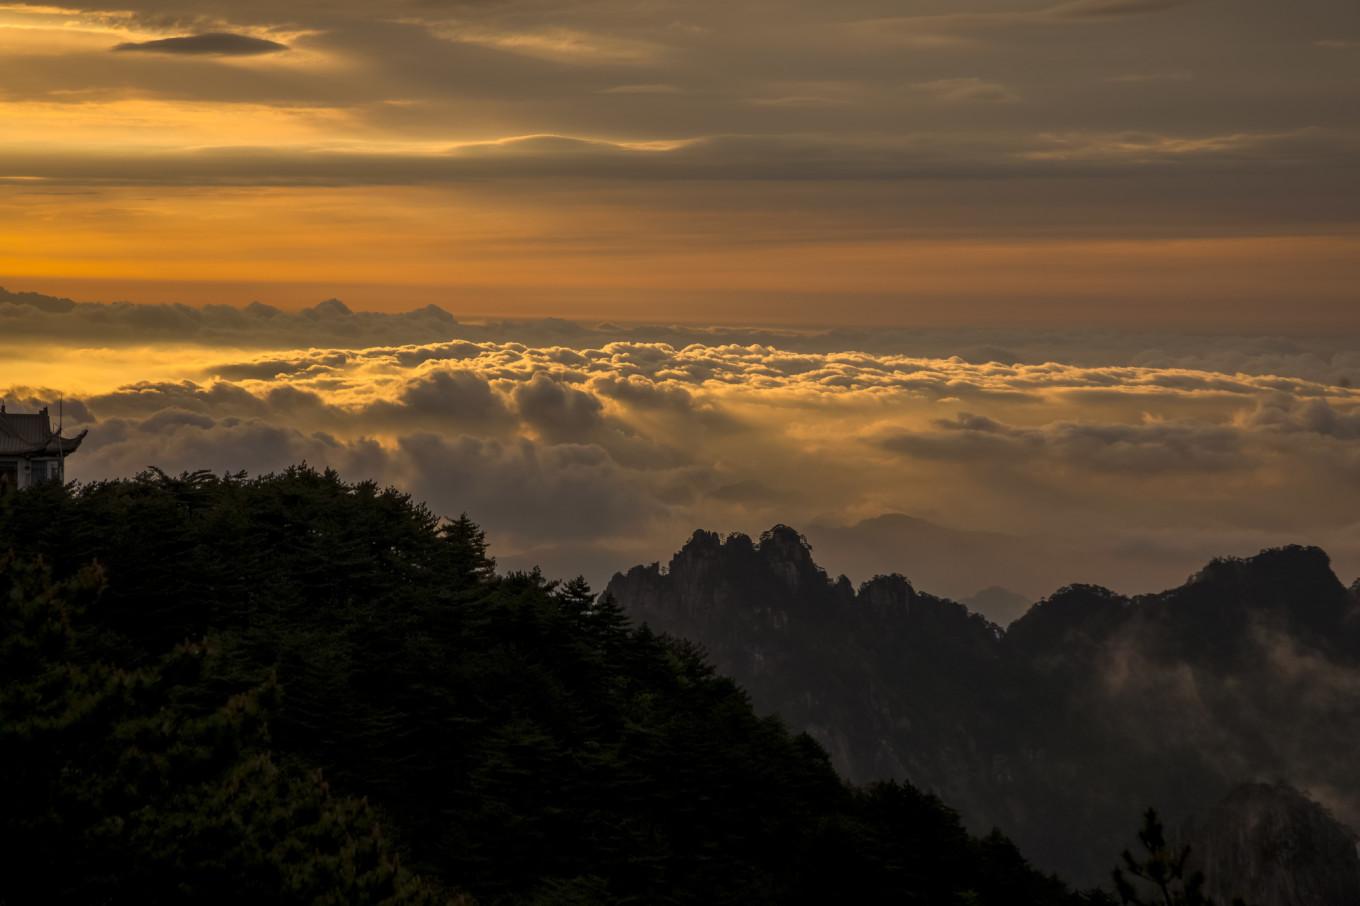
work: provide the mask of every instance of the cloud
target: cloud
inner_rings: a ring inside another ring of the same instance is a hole
[[[680,94],[684,90],[676,86],[664,83],[639,83],[637,84],[623,84],[601,89],[600,93],[607,94],[641,94],[645,95],[666,94]]]
[[[67,423],[92,429],[70,473],[86,481],[142,469],[276,470],[298,460],[398,484],[450,515],[466,510],[490,529],[506,565],[598,570],[596,579],[630,563],[657,560],[698,524],[751,532],[775,522],[833,527],[888,513],[909,513],[942,525],[1030,538],[1023,570],[1002,550],[985,569],[946,571],[939,584],[963,595],[972,576],[1038,594],[1048,591],[1035,577],[1096,581],[1137,591],[1178,581],[1205,557],[1298,540],[1324,544],[1344,570],[1360,571],[1360,525],[1351,488],[1360,486],[1360,392],[1336,380],[1360,363],[1343,339],[1247,337],[1210,344],[1147,335],[759,329],[534,322],[467,324],[321,307],[308,314],[240,310],[188,316],[175,310],[49,305],[19,305],[40,318],[88,319],[103,331],[99,345],[82,350],[44,344],[44,366],[66,381]],[[442,337],[425,343],[262,349],[253,357],[236,349],[254,317],[261,334],[364,337],[424,325]],[[117,351],[107,345],[123,320],[144,332],[161,317],[199,339]],[[12,405],[50,405],[63,393],[28,382],[6,394]],[[210,327],[224,332],[229,351],[202,342]],[[6,351],[7,375],[28,367],[10,354],[34,343]],[[127,383],[128,368],[145,368],[149,379]],[[925,354],[931,349],[971,350],[967,356]]]
[[[118,52],[136,52],[194,56],[198,55],[240,57],[278,53],[289,49],[287,45],[270,40],[252,36],[225,32],[210,32],[201,34],[144,41],[119,43],[113,49]]]
[[[640,476],[621,467],[601,448],[590,445],[562,444],[539,445],[524,438],[508,442],[467,437],[449,439],[431,435],[415,435],[401,440],[398,450],[406,485],[445,513],[455,506],[476,513],[495,514],[486,523],[513,546],[624,535],[647,526],[665,512],[665,505],[649,491]]]
[[[266,406],[257,396],[241,386],[225,382],[217,382],[205,386],[189,380],[180,381],[140,382],[122,386],[110,392],[91,395],[84,402],[100,417],[143,417],[168,409],[242,417],[251,417],[265,414]]]
[[[697,407],[693,393],[685,387],[669,383],[659,383],[638,374],[631,374],[626,376],[605,375],[592,381],[591,389],[601,396],[623,402],[633,407],[648,410],[661,409],[682,412],[691,412]]]
[[[1179,82],[1190,81],[1196,78],[1191,70],[1168,70],[1166,71],[1140,72],[1125,73],[1107,77],[1107,81],[1114,83],[1129,84],[1139,84],[1165,82]]]
[[[194,377],[238,382],[283,377],[324,381],[359,363],[381,360],[401,370],[432,363],[533,359],[599,376],[598,393],[640,403],[643,395],[667,397],[666,405],[686,408],[688,388],[630,380],[630,376],[732,381],[763,380],[791,374],[826,388],[878,385],[991,395],[1020,401],[1050,383],[1095,400],[1102,388],[1130,383],[1146,394],[1170,390],[1236,393],[1275,390],[1304,397],[1360,384],[1360,351],[1346,332],[1310,337],[1220,333],[1210,345],[1191,333],[1078,329],[960,328],[793,328],[652,323],[623,324],[545,319],[460,321],[445,309],[433,305],[407,312],[355,311],[343,315],[317,307],[294,313],[255,303],[241,307],[89,303],[0,289],[0,348],[16,358],[42,344],[101,348],[100,356],[82,356],[92,368],[103,356],[123,367],[118,348],[158,343],[200,345]],[[952,357],[975,367],[950,375],[918,362]],[[213,349],[261,349],[260,355],[223,356]],[[531,354],[512,346],[515,342],[533,348]]]
[[[493,392],[488,382],[474,374],[463,371],[441,371],[431,373],[408,385],[399,397],[402,408],[417,413],[430,414],[469,411],[480,418],[497,416],[505,411],[503,404]]]
[[[411,430],[417,426],[445,430],[481,431],[494,433],[514,422],[505,398],[493,389],[487,378],[470,371],[458,369],[418,373],[401,388],[395,400],[377,399],[355,415],[359,425],[366,421],[372,426],[362,430]]]
[[[1120,473],[1132,481],[1148,481],[1168,473],[1213,472],[1242,467],[1250,463],[1243,455],[1243,440],[1233,427],[1195,422],[1177,423],[1160,422],[1100,424],[1058,421],[1032,428],[1009,425],[984,416],[961,413],[953,418],[936,420],[929,431],[891,432],[878,441],[884,448],[913,457],[991,462],[996,463],[1052,458],[1072,468]]]
[[[1051,9],[1050,13],[1055,16],[1070,18],[1094,18],[1117,17],[1155,13],[1189,5],[1194,0],[1076,0],[1076,2],[1065,3]]]
[[[1278,132],[1241,131],[1109,132],[1087,130],[1041,131],[1002,139],[976,135],[943,145],[910,137],[811,136],[795,134],[706,134],[666,142],[614,142],[567,135],[517,136],[432,149],[427,142],[404,150],[337,149],[326,145],[143,146],[131,152],[60,148],[34,150],[18,145],[0,150],[0,172],[53,184],[136,185],[277,185],[281,186],[418,185],[498,179],[598,180],[611,182],[720,180],[762,183],[784,181],[931,182],[943,180],[1039,180],[1192,173],[1199,179],[1216,180],[1231,171],[1277,174],[1338,165],[1360,148],[1360,132],[1309,127]],[[913,82],[911,95],[944,104],[1017,102],[1022,94],[1011,86],[975,76]]]
[[[957,37],[959,33],[1003,32],[1011,34],[1014,41],[1023,32],[1039,33],[1059,28],[1093,26],[1103,21],[1145,16],[1191,5],[1196,0],[1068,0],[1055,5],[1037,6],[1025,10],[987,5],[966,11],[888,17],[870,21],[876,26],[885,30],[891,38],[911,46],[926,48],[933,46],[929,38],[944,39],[933,42],[936,47],[977,48],[975,44]],[[1094,35],[1087,40],[1100,40]],[[953,34],[954,41],[947,40]],[[995,45],[988,48],[995,51]]]
[[[1018,96],[1001,84],[974,77],[961,77],[935,80],[919,83],[914,87],[940,101],[955,103],[964,102],[1009,102],[1019,100]]]
[[[1324,648],[1315,648],[1260,614],[1244,608],[1242,615],[1249,620],[1238,657],[1245,669],[1229,670],[1169,654],[1156,636],[1167,631],[1154,613],[1127,622],[1102,643],[1100,693],[1104,699],[1102,712],[1134,718],[1120,725],[1108,724],[1131,748],[1147,747],[1148,737],[1127,730],[1156,722],[1171,736],[1197,747],[1220,774],[1233,779],[1260,773],[1263,765],[1291,765],[1291,779],[1302,788],[1316,790],[1343,822],[1354,823],[1360,816],[1360,799],[1353,789],[1337,789],[1334,783],[1350,766],[1341,754],[1355,733],[1356,697],[1360,690],[1360,672]],[[1278,733],[1284,721],[1299,727],[1301,732]],[[1174,594],[1165,604],[1173,611],[1178,603]],[[1246,759],[1242,753],[1255,749],[1256,759]]]
[[[597,397],[553,379],[545,372],[539,371],[527,382],[518,384],[511,393],[519,414],[527,425],[544,437],[556,441],[571,441],[589,437],[602,426],[602,405]]]
[[[606,538],[637,531],[666,510],[635,474],[615,463],[604,450],[590,445],[538,444],[525,438],[503,440],[465,435],[444,436],[421,432],[404,435],[391,445],[363,437],[347,439],[256,419],[216,418],[185,410],[167,409],[141,420],[113,419],[102,422],[81,451],[85,474],[130,475],[154,464],[170,470],[201,468],[219,472],[269,473],[303,461],[339,469],[348,475],[401,484],[443,514],[473,511],[498,537],[498,553],[512,554],[523,546]]]
[[[1300,400],[1290,395],[1281,394],[1261,402],[1256,409],[1243,419],[1243,423],[1251,428],[1286,433],[1313,433],[1340,440],[1360,440],[1360,408],[1350,407],[1339,409],[1324,399]]]

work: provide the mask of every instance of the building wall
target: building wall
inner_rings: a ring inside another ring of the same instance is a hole
[[[60,478],[61,473],[60,462],[54,459],[46,459],[30,460],[25,458],[7,457],[0,457],[0,484],[5,484],[12,480],[15,487],[22,489],[44,480]]]

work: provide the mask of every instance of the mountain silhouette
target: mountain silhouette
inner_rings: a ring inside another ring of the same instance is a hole
[[[1002,828],[1039,864],[1089,884],[1105,879],[1109,852],[1120,850],[1130,816],[1151,804],[1176,821],[1210,807],[1241,782],[1268,776],[1324,792],[1339,819],[1353,825],[1360,816],[1360,796],[1352,755],[1360,719],[1360,598],[1337,579],[1323,550],[1304,547],[1273,548],[1248,559],[1215,559],[1178,589],[1130,598],[1094,585],[1064,586],[1005,629],[955,602],[920,591],[902,575],[879,575],[855,588],[845,576],[833,579],[816,564],[806,539],[790,527],[776,526],[758,539],[697,532],[664,569],[658,563],[615,576],[608,589],[629,614],[652,627],[702,644],[717,667],[748,688],[758,709],[776,713],[820,741],[850,780],[907,779],[955,805],[974,829]]]

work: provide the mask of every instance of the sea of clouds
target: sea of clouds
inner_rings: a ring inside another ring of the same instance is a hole
[[[1208,558],[1290,541],[1322,544],[1347,582],[1360,570],[1360,446],[1360,353],[1348,337],[1191,336],[1098,332],[955,330],[814,330],[576,323],[557,321],[463,323],[436,307],[403,314],[355,313],[334,300],[307,310],[74,303],[42,296],[6,293],[0,300],[0,386],[17,409],[62,399],[66,427],[90,431],[68,474],[82,480],[129,475],[145,469],[265,472],[303,461],[405,488],[443,515],[466,512],[485,525],[504,566],[541,565],[552,576],[583,572],[597,584],[631,563],[665,559],[695,528],[758,531],[780,521],[829,538],[825,565],[864,580],[868,570],[901,570],[932,590],[961,597],[996,583],[1036,598],[1071,580],[1098,582],[1136,593],[1176,584]],[[977,543],[948,563],[893,537],[877,518],[888,512],[918,516],[917,531],[971,531]],[[847,530],[883,562],[843,554]]]

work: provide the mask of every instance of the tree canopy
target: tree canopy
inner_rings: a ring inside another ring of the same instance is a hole
[[[346,903],[450,901],[558,903],[874,902],[1052,904],[1086,901],[1030,867],[1004,836],[972,837],[942,802],[905,784],[847,787],[814,741],[754,712],[744,691],[715,672],[695,645],[633,627],[612,600],[597,598],[582,579],[560,584],[535,572],[497,575],[482,531],[466,516],[447,522],[402,493],[301,466],[263,477],[148,474],[73,488],[50,486],[0,496],[0,784],[7,807],[0,816],[8,867],[0,878],[0,902],[162,902],[187,899]]]

